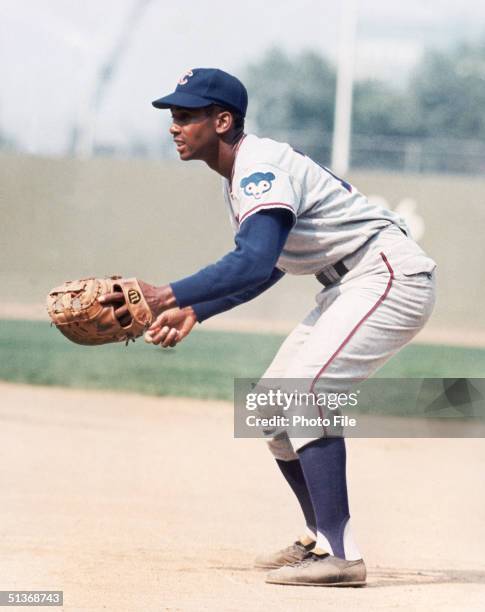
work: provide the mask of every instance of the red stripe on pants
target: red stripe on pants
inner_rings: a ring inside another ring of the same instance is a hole
[[[319,371],[313,381],[310,389],[310,393],[314,393],[314,388],[319,379],[325,371],[361,326],[376,310],[383,302],[386,298],[392,286],[394,276],[394,272],[384,253],[382,251],[380,254],[390,274],[389,280],[386,288],[384,292],[373,306],[361,319],[348,334],[339,346]]]

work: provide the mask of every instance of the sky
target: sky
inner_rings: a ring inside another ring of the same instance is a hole
[[[240,3],[217,0],[187,0],[178,3],[161,0],[0,0],[0,128],[32,154],[61,155],[67,150],[73,124],[90,126],[98,142],[124,143],[135,138],[156,143],[168,119],[150,106],[152,100],[173,90],[179,75],[189,68],[200,66],[220,67],[243,78],[246,64],[257,62],[270,47],[279,46],[292,54],[311,47],[335,61],[338,42],[340,2],[325,0],[300,0],[296,2],[250,0]],[[406,78],[426,47],[442,47],[462,38],[474,39],[485,33],[485,2],[476,0],[408,0],[404,3],[393,0],[348,0],[354,2],[357,10],[357,32],[355,65],[357,77],[381,78],[398,86],[405,86]],[[93,104],[99,67],[107,60],[126,22],[131,24],[129,43],[96,111]]]

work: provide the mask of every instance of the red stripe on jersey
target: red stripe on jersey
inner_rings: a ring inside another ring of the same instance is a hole
[[[267,203],[258,205],[245,212],[241,217],[239,223],[241,224],[246,217],[258,209],[263,208],[275,208],[273,207],[284,208],[290,210],[294,215],[296,211],[289,205],[285,203],[277,202],[273,202],[271,203]]]

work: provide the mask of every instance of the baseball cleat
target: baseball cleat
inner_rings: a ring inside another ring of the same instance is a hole
[[[255,560],[254,564],[256,568],[263,569],[277,569],[289,564],[294,564],[302,561],[315,546],[315,541],[304,546],[300,541],[296,541],[294,544],[273,553],[258,556]]]
[[[350,561],[329,555],[317,555],[313,553],[308,553],[305,559],[292,565],[281,567],[270,572],[266,579],[266,583],[288,585],[321,586],[354,587],[364,586],[366,582],[366,568],[363,559]]]

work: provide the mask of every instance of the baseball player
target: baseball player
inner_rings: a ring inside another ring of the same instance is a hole
[[[287,274],[314,275],[320,288],[315,306],[284,342],[263,378],[308,380],[308,391],[339,391],[348,379],[366,379],[417,334],[432,312],[435,292],[434,263],[411,238],[407,227],[396,214],[370,202],[357,189],[288,144],[243,133],[248,99],[246,89],[238,79],[218,69],[196,68],[182,75],[174,92],[153,102],[156,108],[169,109],[173,118],[170,129],[180,160],[201,160],[223,177],[224,198],[235,235],[235,249],[217,261],[192,275],[159,287],[139,282],[156,319],[149,331],[153,343],[168,347],[180,342],[196,324],[258,296]],[[256,566],[270,569],[266,582],[296,585],[365,585],[366,567],[351,532],[346,480],[346,455],[344,437],[326,437],[322,428],[309,438],[293,437],[283,430],[267,441],[280,470],[299,501],[305,522],[303,532],[294,545],[256,559]],[[117,304],[116,315],[121,319],[126,316],[126,307],[115,293],[105,300]]]

